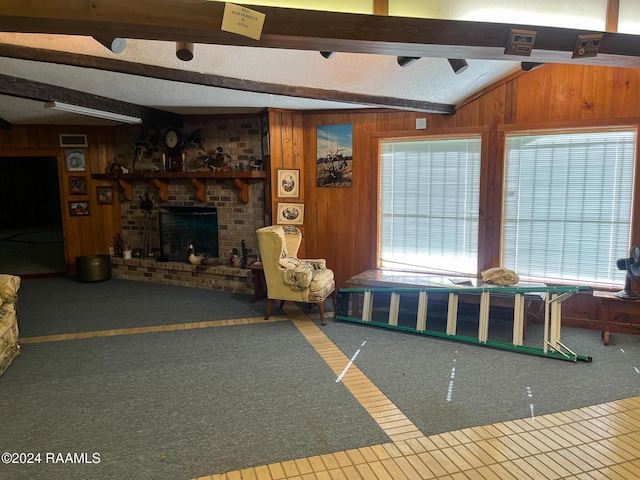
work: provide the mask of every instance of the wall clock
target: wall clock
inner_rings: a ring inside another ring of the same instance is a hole
[[[179,142],[180,136],[177,130],[173,129],[169,129],[165,134],[165,144],[167,148],[171,150],[176,148],[177,147]]]

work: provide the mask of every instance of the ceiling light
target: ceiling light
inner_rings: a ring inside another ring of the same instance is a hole
[[[58,102],[45,102],[44,107],[72,113],[94,117],[125,123],[134,124],[142,123],[142,118],[130,116],[112,112],[100,110],[69,104]]]
[[[532,71],[541,67],[545,65],[544,63],[526,62],[521,62],[521,69],[526,72]]]
[[[326,59],[330,59],[335,53],[336,52],[331,52],[321,51],[320,54]]]
[[[194,53],[194,44],[186,42],[176,42],[176,55],[180,60],[185,61],[189,61],[193,59]]]
[[[422,57],[402,57],[398,56],[397,59],[398,64],[402,67],[405,67],[410,65],[421,58]]]
[[[455,74],[458,74],[464,72],[468,67],[468,63],[463,59],[448,59],[448,61]]]

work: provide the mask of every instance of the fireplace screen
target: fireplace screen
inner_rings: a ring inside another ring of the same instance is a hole
[[[219,257],[217,209],[213,207],[199,207],[185,206],[181,207],[176,206],[159,208],[159,227],[161,255],[171,261],[188,261],[187,249],[191,243],[197,254],[204,254],[215,259]]]

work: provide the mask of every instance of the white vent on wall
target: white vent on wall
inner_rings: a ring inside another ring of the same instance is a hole
[[[87,138],[87,134],[59,134],[60,142],[60,147],[88,147]]]

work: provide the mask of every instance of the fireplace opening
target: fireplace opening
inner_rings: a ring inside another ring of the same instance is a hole
[[[168,261],[188,261],[188,248],[191,243],[198,255],[204,254],[213,258],[219,258],[217,207],[178,206],[167,206],[159,209],[160,255]]]

